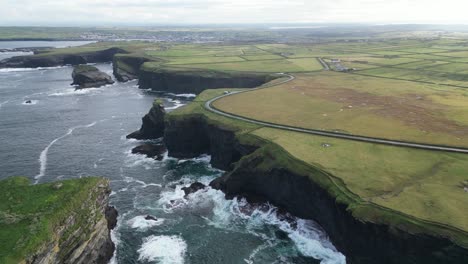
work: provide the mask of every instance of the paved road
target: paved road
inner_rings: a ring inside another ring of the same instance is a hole
[[[331,70],[330,69],[328,65],[322,58],[318,58],[319,62],[321,63],[324,68],[324,70],[329,71],[327,70]]]
[[[219,99],[233,95],[252,91],[280,85],[291,81],[295,79],[294,75],[286,74],[281,74],[289,78],[288,79],[271,85],[267,85],[252,89],[241,91],[233,92],[216,97],[210,100],[205,103],[205,109],[214,113],[227,117],[251,123],[267,127],[316,135],[336,138],[350,140],[372,143],[404,147],[408,147],[427,150],[452,152],[468,154],[468,148],[453,147],[437,145],[425,144],[413,142],[392,140],[380,138],[375,138],[363,136],[346,134],[342,133],[311,129],[301,128],[278,124],[271,123],[237,115],[220,110],[214,107],[212,104]]]

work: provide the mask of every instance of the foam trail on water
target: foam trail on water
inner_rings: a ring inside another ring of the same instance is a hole
[[[9,100],[8,100],[5,101],[0,103],[0,108],[3,108],[1,107],[9,102]]]
[[[34,71],[48,70],[64,68],[69,67],[67,66],[59,66],[55,67],[47,67],[29,68],[8,68],[0,69],[0,73],[17,72]]]
[[[35,183],[36,185],[39,181],[45,174],[46,169],[47,165],[47,157],[49,149],[57,142],[62,139],[72,134],[75,129],[84,128],[89,128],[97,124],[97,122],[93,122],[93,123],[86,125],[76,126],[69,129],[67,133],[55,139],[41,152],[39,160],[40,164],[40,173],[33,178],[36,179]]]

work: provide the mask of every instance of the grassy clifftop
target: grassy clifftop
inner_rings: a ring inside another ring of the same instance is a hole
[[[258,141],[258,145],[266,146],[264,155],[270,156],[274,153],[275,164],[267,165],[284,167],[301,175],[307,175],[314,183],[318,184],[339,202],[344,203],[357,220],[396,228],[414,234],[427,234],[449,238],[462,247],[468,248],[468,234],[466,201],[467,197],[465,191],[468,156],[464,155],[387,146],[336,139],[268,128],[224,117],[205,110],[204,105],[208,100],[222,94],[226,89],[220,90],[208,90],[199,95],[192,103],[169,114],[167,118],[171,123],[180,120],[189,119],[195,116],[204,118],[208,123],[234,131],[239,140]],[[258,96],[254,97],[258,100],[263,99]],[[261,91],[267,91],[274,88],[269,88]]]
[[[107,180],[100,178],[85,178],[38,185],[31,185],[27,178],[15,177],[0,181],[0,237],[0,263],[19,263],[46,249],[48,244],[53,243],[54,240],[59,240],[58,245],[67,245],[67,238],[72,235],[75,230],[82,228],[83,235],[89,235],[92,231],[86,229],[88,221],[98,221],[104,217],[102,214],[91,214],[92,208],[83,208],[83,204],[88,204],[99,197],[99,193],[91,191],[101,187],[108,188]],[[61,237],[56,237],[60,229],[67,225]],[[75,224],[67,223],[67,219],[74,215]],[[64,252],[68,249],[55,248]]]

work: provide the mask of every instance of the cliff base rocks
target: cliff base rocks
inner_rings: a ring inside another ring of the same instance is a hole
[[[153,158],[157,160],[162,160],[164,156],[164,154],[167,150],[165,146],[162,144],[143,144],[132,149],[132,153],[135,154],[142,154],[147,156],[148,157]]]

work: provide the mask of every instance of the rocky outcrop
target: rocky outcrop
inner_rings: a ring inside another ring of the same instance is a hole
[[[72,85],[77,86],[77,89],[90,88],[95,88],[114,83],[111,76],[101,71],[97,68],[93,66],[87,65],[79,65],[75,66],[72,74],[73,81]]]
[[[140,154],[145,155],[148,157],[153,158],[157,160],[162,160],[164,156],[164,154],[167,150],[166,147],[162,144],[143,144],[132,149],[132,153],[135,154]]]
[[[206,188],[207,186],[199,182],[196,182],[187,187],[183,187],[182,190],[184,191],[185,195],[185,197],[193,193],[198,192],[198,191]]]
[[[233,130],[210,124],[204,116],[192,115],[181,118],[170,118],[166,121],[165,142],[171,156],[189,158],[205,153],[212,155],[212,165],[217,168],[232,170],[211,183],[212,187],[223,190],[228,197],[243,196],[261,197],[299,217],[317,221],[327,232],[336,247],[347,256],[347,263],[434,263],[466,263],[468,259],[468,250],[457,245],[445,238],[419,233],[410,233],[404,230],[404,226],[379,224],[363,221],[353,216],[347,205],[328,192],[326,188],[311,179],[311,174],[316,179],[322,179],[323,172],[311,166],[300,162],[285,154],[282,149],[270,143],[259,141],[254,144],[241,143]]]
[[[45,245],[34,254],[25,260],[25,263],[37,264],[50,263],[62,264],[63,263],[86,264],[90,263],[101,264],[108,263],[112,256],[115,250],[115,246],[111,239],[110,232],[115,226],[117,222],[117,211],[112,207],[108,207],[110,190],[108,181],[103,181],[91,189],[86,191],[89,193],[88,198],[83,201],[80,208],[75,208],[72,214],[67,217],[63,222],[61,226],[56,227],[54,233],[49,235],[53,240]]]
[[[127,138],[131,138],[140,140],[161,138],[164,134],[165,126],[164,120],[166,112],[162,103],[156,100],[153,105],[148,114],[145,115],[142,119],[142,125],[139,130],[127,135]]]
[[[20,56],[14,57],[4,60],[0,62],[0,68],[28,68],[47,67],[51,67],[67,65],[76,65],[90,63],[94,63],[111,62],[115,54],[122,53],[128,53],[124,50],[119,48],[108,48],[110,49],[101,50],[90,52],[84,52],[73,54],[66,54],[50,52],[45,53],[41,53],[37,55],[31,56]]]
[[[121,54],[114,56],[113,63],[113,73],[116,78],[119,82],[126,82],[131,80],[138,79],[140,72],[141,65],[149,60],[148,58]]]
[[[226,73],[214,71],[198,70],[190,71],[168,70],[161,69],[157,70],[148,70],[143,68],[140,72],[139,79],[139,87],[143,89],[151,89],[155,91],[158,91],[174,93],[189,93],[198,94],[207,89],[224,88],[251,88],[260,86],[265,83],[270,81],[275,78],[271,75],[267,74],[241,73],[237,72],[230,73]]]

